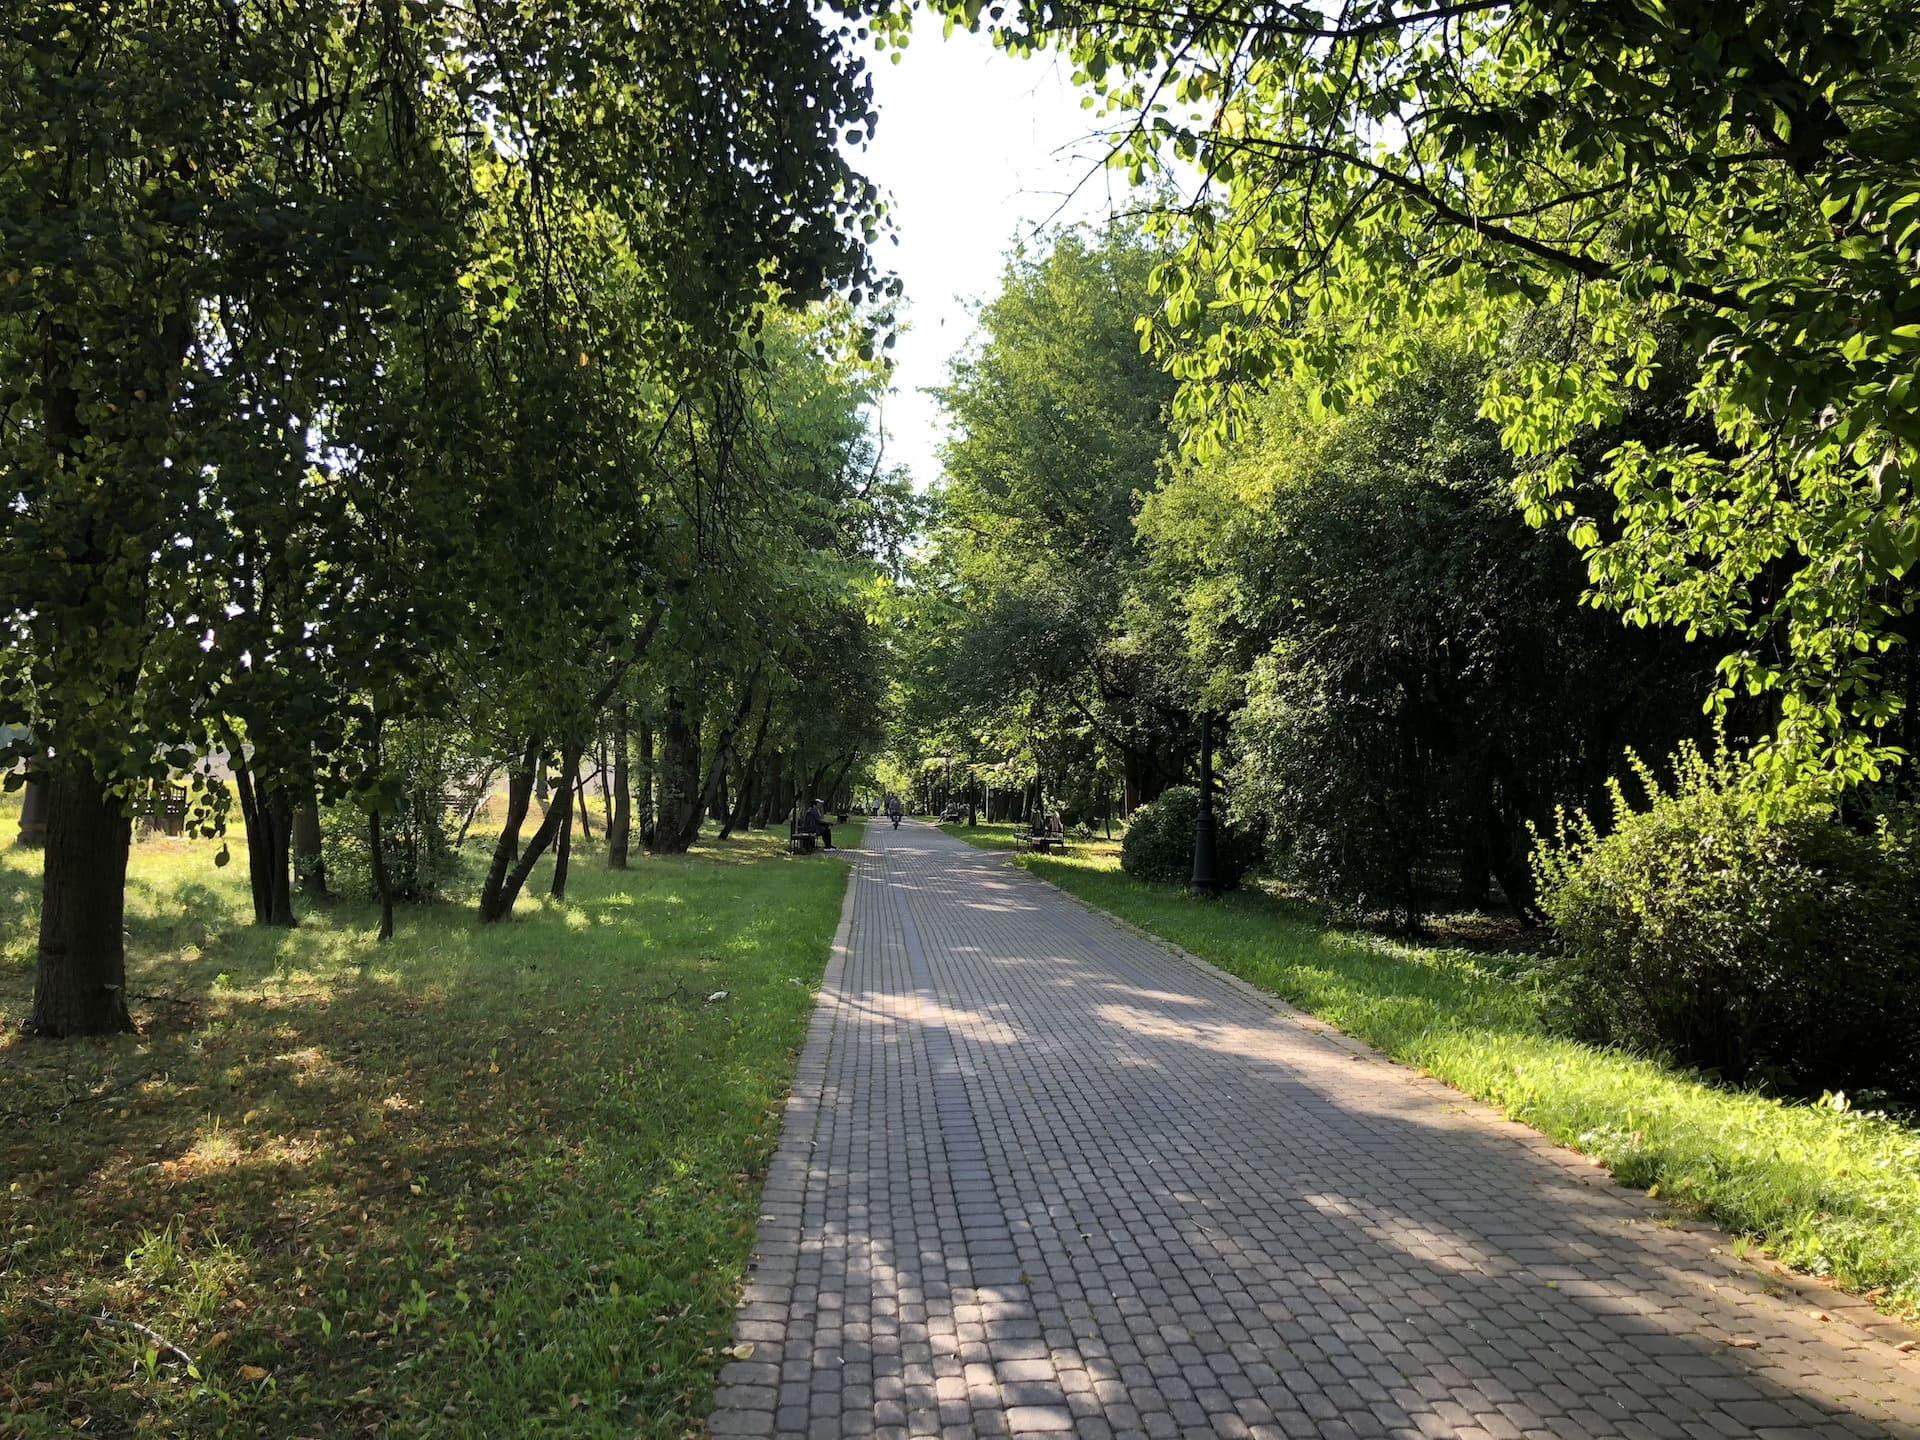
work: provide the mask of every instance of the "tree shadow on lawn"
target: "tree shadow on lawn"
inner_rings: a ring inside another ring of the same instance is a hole
[[[481,928],[465,905],[402,909],[399,939],[375,948],[368,906],[346,901],[315,910],[295,932],[217,928],[238,892],[193,891],[174,917],[135,916],[130,991],[170,996],[138,1005],[142,1035],[65,1045],[0,1039],[0,1169],[14,1184],[0,1199],[9,1283],[0,1302],[0,1409],[54,1434],[87,1417],[91,1433],[289,1434],[345,1429],[393,1434],[500,1434],[563,1424],[573,1433],[678,1434],[705,1402],[752,1228],[758,1180],[839,904],[841,872],[772,871],[742,886],[709,859],[640,866],[623,878],[582,866],[569,903],[529,900],[510,924]],[[85,1318],[102,1313],[149,1326],[198,1360],[199,1382],[162,1352],[145,1366],[142,1336]],[[0,1012],[23,1008],[31,974],[0,976]],[[198,958],[162,957],[165,946],[211,925]]]

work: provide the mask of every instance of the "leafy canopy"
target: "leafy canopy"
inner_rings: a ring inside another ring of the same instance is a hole
[[[1159,274],[1165,308],[1151,337],[1183,383],[1178,414],[1190,447],[1204,456],[1228,437],[1248,393],[1289,376],[1341,396],[1369,392],[1394,360],[1334,383],[1337,351],[1384,324],[1465,319],[1490,353],[1519,319],[1547,306],[1565,319],[1560,344],[1499,373],[1485,400],[1521,466],[1515,489],[1530,520],[1563,525],[1588,562],[1592,599],[1636,624],[1677,625],[1723,646],[1716,705],[1746,691],[1777,702],[1777,727],[1756,758],[1777,779],[1808,770],[1858,782],[1893,760],[1920,553],[1920,421],[1911,387],[1920,351],[1920,11],[1896,0],[1468,0],[1453,4],[1358,0],[1343,5],[1032,0],[993,22],[1006,45],[1068,48],[1083,80],[1123,124],[1115,158],[1142,180],[1182,160],[1202,177],[1192,201],[1168,214],[1183,249]],[[1697,370],[1690,401],[1711,435],[1582,456],[1579,438],[1611,423],[1664,366],[1660,340],[1677,332]],[[978,24],[983,6],[954,3],[948,14]]]

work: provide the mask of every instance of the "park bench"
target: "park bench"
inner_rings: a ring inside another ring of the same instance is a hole
[[[820,842],[820,833],[818,829],[805,828],[804,820],[796,820],[790,824],[790,833],[787,847],[788,853],[803,854],[813,854]]]
[[[946,823],[951,823],[966,819],[967,810],[964,805],[950,804],[941,811],[941,822]]]
[[[1042,853],[1050,853],[1055,849],[1066,850],[1069,841],[1057,820],[1051,824],[1016,832],[1015,838],[1026,850]]]

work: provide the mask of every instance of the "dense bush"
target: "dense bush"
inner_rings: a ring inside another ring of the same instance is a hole
[[[1155,800],[1134,810],[1122,841],[1121,866],[1129,874],[1144,880],[1185,883],[1191,879],[1195,824],[1199,809],[1199,791],[1194,787],[1180,786],[1166,790]],[[1233,827],[1216,806],[1216,871],[1223,888],[1236,888],[1250,866],[1252,848],[1242,833]]]
[[[1762,819],[1733,764],[1686,750],[1678,758],[1671,790],[1636,762],[1648,803],[1638,811],[1615,786],[1613,828],[1604,837],[1585,819],[1567,826],[1535,855],[1543,909],[1558,929],[1562,947],[1546,966],[1558,1019],[1586,1037],[1654,1050],[1738,1081],[1763,1080],[1792,1091],[1873,1087],[1909,1096],[1920,1093],[1920,848],[1912,824],[1884,822],[1867,832],[1837,822],[1824,804],[1800,803]]]

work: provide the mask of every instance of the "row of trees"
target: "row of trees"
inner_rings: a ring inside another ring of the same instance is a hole
[[[82,3],[26,8],[0,30],[0,456],[10,507],[0,551],[0,721],[50,797],[37,980],[30,1030],[57,1036],[125,1027],[122,907],[131,813],[153,786],[191,778],[194,827],[211,832],[239,799],[260,923],[292,923],[295,815],[346,802],[366,814],[376,887],[392,906],[380,828],[404,801],[425,731],[454,732],[475,759],[506,764],[509,806],[479,906],[497,920],[567,823],[564,797],[522,837],[536,773],[551,766],[570,782],[598,729],[657,728],[662,800],[655,844],[682,847],[731,774],[733,796],[847,759],[880,682],[865,611],[909,517],[904,481],[884,468],[862,418],[880,380],[868,338],[892,292],[867,259],[883,211],[845,149],[875,121],[859,45],[888,19],[873,4],[576,3],[563,30],[528,0],[343,4],[307,0]]]
[[[1016,257],[945,397],[956,426],[936,527],[909,624],[909,749],[1025,768],[1055,792],[1096,794],[1119,771],[1129,805],[1193,770],[1202,718],[1225,715],[1231,815],[1315,890],[1412,919],[1439,896],[1532,905],[1531,832],[1564,805],[1600,810],[1628,749],[1655,756],[1719,728],[1761,820],[1809,803],[1873,812],[1909,785],[1920,710],[1913,565],[1920,556],[1920,414],[1908,387],[1920,345],[1920,132],[1913,124],[1920,20],[1898,4],[1484,5],[1036,4],[990,22],[1007,46],[1064,48],[1106,109],[1145,224],[1053,238],[1041,254]]]

